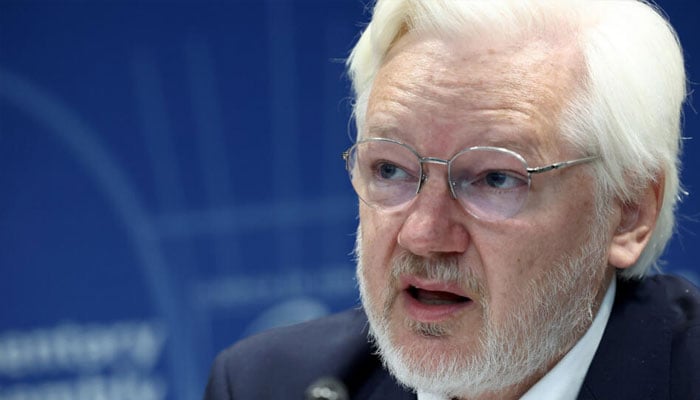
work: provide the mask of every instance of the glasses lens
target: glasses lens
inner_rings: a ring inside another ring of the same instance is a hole
[[[474,148],[461,152],[452,160],[449,178],[455,195],[466,209],[474,216],[487,220],[501,220],[511,217],[517,213],[524,204],[528,194],[530,181],[525,161],[516,154],[504,149],[490,148]]]
[[[412,199],[416,194],[421,173],[418,158],[413,152],[403,145],[394,142],[382,140],[366,140],[358,143],[352,147],[348,155],[347,166],[353,186],[361,199],[369,205],[383,207],[392,207],[400,205]]]

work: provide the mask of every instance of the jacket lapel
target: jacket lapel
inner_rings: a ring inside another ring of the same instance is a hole
[[[604,334],[584,381],[577,400],[634,399],[668,400],[671,336],[664,310],[657,310],[651,299],[651,293],[656,287],[648,284],[642,287],[638,281],[618,281],[618,288],[614,306]]]
[[[416,400],[417,396],[413,393],[403,388],[397,384],[395,380],[390,378],[385,380],[381,383],[376,388],[367,398],[367,400]]]
[[[370,374],[356,393],[352,395],[352,399],[363,400],[416,400],[417,396],[412,391],[401,386],[381,365],[381,363],[377,363],[374,367]]]

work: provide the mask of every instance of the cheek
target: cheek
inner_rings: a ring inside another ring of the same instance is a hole
[[[396,221],[383,213],[379,213],[365,205],[361,205],[360,209],[361,243],[361,256],[366,284],[370,290],[376,287],[377,290],[385,290],[388,279],[392,256],[395,248],[398,229]]]
[[[595,203],[594,195],[595,189],[590,177],[580,171],[572,170],[566,170],[561,173],[569,171],[571,175],[555,176],[547,181],[543,180],[539,182],[544,188],[536,200],[539,206],[533,207],[535,211],[529,218],[530,223],[521,231],[525,234],[518,237],[519,243],[528,243],[526,252],[536,261],[541,259],[541,263],[551,263],[555,260],[559,260],[565,255],[574,253],[580,246],[586,243],[591,231],[592,225],[595,221]]]
[[[360,208],[360,223],[362,234],[362,249],[368,261],[377,262],[379,258],[386,257],[394,250],[397,239],[400,225],[397,218],[392,218],[391,214],[379,212],[363,204]]]
[[[497,321],[507,317],[509,311],[526,301],[540,301],[538,297],[547,295],[540,282],[556,268],[561,267],[562,260],[568,255],[574,255],[587,241],[590,229],[592,206],[579,201],[576,207],[569,204],[563,205],[557,210],[527,223],[518,223],[510,224],[483,236],[483,245],[480,251],[483,259],[483,272],[486,278],[489,293],[492,317]]]
[[[511,224],[495,231],[485,230],[481,231],[481,235],[473,235],[472,242],[481,261],[480,271],[487,287],[491,313],[497,313],[506,306],[522,296],[521,290],[522,284],[532,278],[533,268],[542,252],[533,251],[531,244],[532,234],[532,226],[521,224]]]

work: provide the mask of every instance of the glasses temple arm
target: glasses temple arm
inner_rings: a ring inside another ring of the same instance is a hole
[[[588,157],[572,160],[560,162],[552,164],[546,166],[531,168],[527,168],[527,172],[533,174],[546,172],[551,170],[568,168],[569,167],[594,161],[600,158],[600,156],[592,156]]]

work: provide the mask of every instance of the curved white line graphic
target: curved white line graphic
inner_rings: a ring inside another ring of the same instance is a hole
[[[158,243],[158,237],[152,218],[145,210],[134,187],[106,150],[97,140],[98,135],[75,113],[62,104],[61,101],[27,80],[0,67],[0,99],[4,99],[46,127],[48,132],[53,133],[63,142],[93,180],[123,224],[142,269],[145,281],[150,289],[156,309],[163,316],[168,328],[170,344],[166,349],[173,387],[169,391],[173,398],[185,400],[199,397],[201,393],[193,385],[196,380],[195,362],[190,335],[182,325],[174,287],[164,261],[164,257]]]

